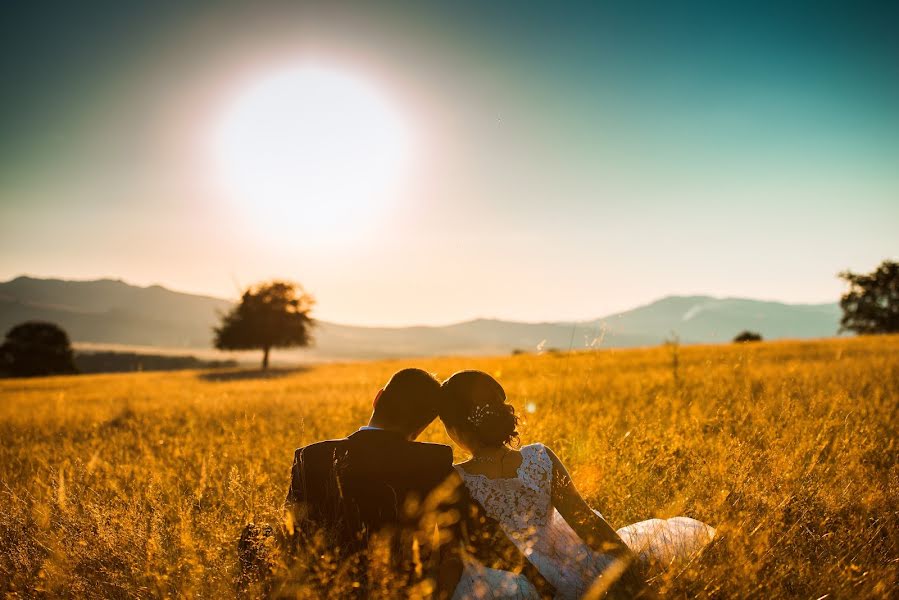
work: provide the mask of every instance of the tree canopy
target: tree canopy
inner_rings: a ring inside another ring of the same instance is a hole
[[[849,290],[842,296],[840,303],[843,313],[840,331],[853,331],[860,334],[895,333],[899,331],[899,262],[885,260],[876,270],[868,274],[856,274],[847,270],[838,275],[850,284]]]
[[[56,324],[38,321],[30,321],[18,325],[9,330],[0,349],[0,371],[4,371],[13,377],[26,377],[76,373],[73,351],[67,333]]]
[[[734,337],[733,341],[738,343],[749,342],[753,342],[762,341],[762,335],[759,333],[747,330],[744,330]]]
[[[240,350],[259,349],[263,350],[262,369],[268,368],[270,349],[280,347],[306,347],[312,342],[311,331],[316,322],[309,316],[315,302],[313,297],[305,292],[299,284],[285,281],[271,281],[254,286],[243,293],[240,303],[222,317],[221,326],[215,329],[215,347],[224,350]]]

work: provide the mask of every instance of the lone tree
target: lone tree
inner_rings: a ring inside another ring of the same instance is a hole
[[[744,330],[736,336],[734,337],[733,341],[738,343],[762,341],[762,336],[760,333],[754,332],[748,330]]]
[[[0,349],[0,371],[4,371],[14,377],[26,377],[77,373],[74,361],[74,357],[69,338],[66,332],[58,326],[48,322],[30,321],[18,325],[9,330]]]
[[[838,276],[848,282],[850,287],[848,292],[841,297],[840,304],[843,311],[840,332],[851,331],[861,334],[894,333],[899,331],[899,263],[886,260],[871,274],[856,274],[846,270]]]
[[[306,347],[312,342],[311,331],[316,322],[309,315],[315,302],[312,296],[306,293],[300,285],[283,281],[272,281],[255,286],[245,291],[239,304],[222,318],[221,326],[215,329],[215,347],[224,350],[238,350],[259,349],[263,350],[262,369],[268,369],[270,349],[277,347]]]

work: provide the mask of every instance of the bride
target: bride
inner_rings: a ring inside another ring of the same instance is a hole
[[[651,595],[640,574],[644,562],[666,563],[697,552],[714,537],[715,529],[686,516],[665,520],[651,519],[614,531],[600,514],[589,507],[575,487],[565,467],[551,449],[538,442],[514,451],[509,445],[517,436],[517,417],[500,384],[488,374],[478,371],[460,371],[445,381],[440,416],[450,437],[472,457],[456,467],[471,495],[499,525],[556,591],[556,599],[577,599],[588,593],[592,597],[647,597]],[[473,596],[481,567],[473,561],[466,563],[467,585],[457,588],[455,597]]]

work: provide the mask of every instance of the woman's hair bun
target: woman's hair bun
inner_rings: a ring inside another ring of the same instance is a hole
[[[510,445],[519,435],[517,428],[519,420],[512,405],[507,403],[505,393],[502,387],[493,377],[481,371],[468,370],[455,373],[442,384],[443,396],[440,409],[440,417],[447,425],[472,434],[485,445],[490,446]]]

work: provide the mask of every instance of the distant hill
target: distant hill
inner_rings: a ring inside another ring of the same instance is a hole
[[[216,322],[217,311],[227,310],[231,305],[229,301],[208,297],[175,292],[159,286],[141,287],[130,285],[120,280],[72,281],[19,277],[0,285],[0,329],[5,333],[12,325],[26,320],[39,319],[57,323],[68,332],[73,341],[165,347],[208,348],[212,340],[212,327]]]
[[[599,343],[603,347],[620,347],[658,344],[675,332],[684,343],[726,342],[743,329],[758,331],[767,339],[828,337],[836,334],[840,316],[838,304],[797,305],[744,299],[720,299],[703,296],[671,296],[635,309],[586,322],[529,323],[482,319],[444,326],[390,327],[363,327],[321,322],[316,332],[316,346],[300,353],[307,360],[357,359],[458,354],[503,354],[515,349],[534,350],[540,345],[546,348],[582,348]],[[67,330],[74,342],[167,348],[209,349],[212,344],[212,327],[218,322],[218,314],[232,306],[229,300],[175,292],[159,286],[137,287],[119,280],[73,281],[20,277],[0,284],[0,333],[25,320],[45,320],[55,322]]]
[[[739,332],[747,329],[761,333],[765,339],[793,338],[815,338],[836,336],[842,311],[837,303],[815,304],[787,304],[778,302],[733,298],[722,299],[704,296],[672,296],[635,309],[603,318],[612,333],[619,332],[659,337],[675,332],[683,341],[709,343],[730,341]]]

